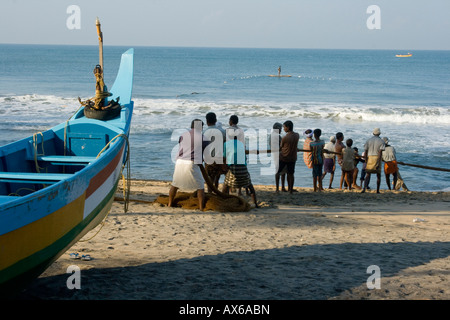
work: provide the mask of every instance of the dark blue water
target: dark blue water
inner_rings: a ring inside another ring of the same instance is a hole
[[[274,122],[294,121],[294,131],[302,132],[309,128],[322,128],[324,141],[340,130],[361,150],[365,141],[369,138],[374,127],[381,127],[382,136],[388,136],[398,155],[400,161],[438,167],[450,168],[450,51],[416,51],[411,58],[396,58],[395,54],[404,52],[381,50],[334,50],[136,47],[134,87],[135,112],[132,129],[132,175],[136,178],[171,180],[173,166],[172,155],[175,151],[179,130],[188,127],[192,118],[203,118],[208,111],[215,111],[223,124],[227,123],[230,115],[237,114],[243,127],[250,138],[271,128]],[[84,99],[92,97],[95,91],[95,79],[92,71],[98,62],[98,48],[94,46],[74,46],[0,45],[0,141],[1,145],[43,130],[65,120],[79,108],[77,97]],[[409,188],[413,190],[441,190],[450,188],[450,173],[401,166],[400,170]],[[104,51],[106,84],[111,87],[118,69],[121,54],[129,48],[105,46]],[[311,171],[299,160],[296,167],[296,186],[312,186]],[[273,177],[261,173],[262,162],[249,165],[254,183],[273,184]],[[275,78],[267,75],[277,74],[280,65],[282,74],[292,77]]]

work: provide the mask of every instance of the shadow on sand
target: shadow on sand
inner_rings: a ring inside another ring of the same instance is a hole
[[[69,274],[48,277],[36,279],[17,299],[107,299],[129,299],[206,300],[210,299],[227,300],[267,300],[320,300],[332,298],[349,289],[364,285],[371,274],[367,273],[367,268],[372,265],[379,266],[382,278],[392,276],[404,269],[425,264],[435,259],[444,258],[450,255],[450,242],[405,242],[401,243],[354,243],[294,246],[277,249],[258,250],[247,252],[239,251],[159,263],[150,263],[129,267],[95,268],[81,271],[81,290],[68,290],[66,284]]]

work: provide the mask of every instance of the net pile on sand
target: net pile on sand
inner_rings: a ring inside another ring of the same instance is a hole
[[[205,206],[204,211],[213,210],[211,211],[226,212],[245,212],[250,210],[251,208],[250,204],[243,198],[235,195],[225,194],[220,191],[214,186],[207,173],[203,165],[199,165],[203,178],[210,189],[214,193],[205,193]],[[177,192],[176,196],[173,201],[173,206],[192,210],[199,209],[198,202],[197,193],[196,191],[192,193]],[[165,205],[167,206],[169,197],[166,195],[161,195],[153,202]]]
[[[251,210],[250,204],[244,199],[240,197],[232,195],[225,197],[214,194],[207,193],[205,194],[206,202],[205,207],[205,211],[211,210],[221,212],[245,212]],[[190,193],[182,192],[178,192],[173,202],[174,207],[180,207],[186,209],[197,210],[199,209],[198,204],[197,192]],[[161,204],[168,206],[168,195],[160,195],[153,202]]]

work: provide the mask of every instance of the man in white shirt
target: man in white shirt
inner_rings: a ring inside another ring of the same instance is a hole
[[[379,128],[375,128],[373,132],[373,137],[367,140],[364,146],[365,151],[366,171],[366,175],[363,189],[360,193],[364,193],[368,185],[370,178],[371,173],[377,173],[377,193],[379,193],[381,178],[381,162],[382,152],[385,148],[385,143],[380,137],[381,132]]]
[[[226,174],[228,170],[227,165],[223,163],[223,145],[226,140],[226,131],[221,126],[217,124],[217,118],[215,112],[210,112],[206,114],[206,122],[208,127],[205,129],[203,133],[206,139],[212,142],[205,148],[205,169],[213,185],[216,189],[218,188],[220,176]],[[208,192],[210,193],[213,191],[208,185]]]
[[[334,177],[336,159],[336,155],[333,153],[326,153],[325,151],[324,156],[324,172],[322,177],[322,181],[328,172],[330,175],[329,189],[332,189],[332,184]],[[331,152],[335,152],[335,148],[336,138],[335,136],[331,136],[329,142],[325,144],[324,149]]]

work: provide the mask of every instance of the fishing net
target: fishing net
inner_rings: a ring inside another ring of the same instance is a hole
[[[226,198],[212,193],[206,193],[205,196],[206,201],[205,206],[205,211],[212,210],[210,211],[227,212],[245,212],[250,210],[250,205],[244,198],[232,195],[230,195]],[[199,209],[198,203],[197,192],[190,193],[182,192],[178,192],[173,202],[173,206],[182,208],[187,209],[195,210]],[[160,195],[154,202],[159,204],[168,205],[168,195]]]
[[[221,192],[214,186],[207,173],[203,165],[199,165],[203,176],[207,185],[214,193],[205,193],[205,199],[206,201],[204,211],[211,210],[221,212],[245,212],[251,209],[250,205],[244,198],[234,195],[225,194]],[[173,201],[173,206],[191,210],[199,209],[197,194],[196,190],[194,193],[178,192]],[[154,202],[159,204],[168,205],[169,196],[165,195],[160,195]]]

